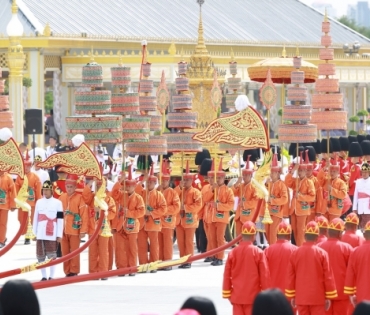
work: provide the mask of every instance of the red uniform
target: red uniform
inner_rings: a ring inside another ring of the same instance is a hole
[[[243,241],[240,245],[231,251],[228,256],[224,272],[223,285],[223,297],[229,299],[233,306],[233,315],[251,315],[253,302],[258,293],[270,287],[270,275],[267,262],[262,250],[252,244],[251,242]]]
[[[297,250],[297,247],[286,240],[277,240],[277,242],[269,247],[264,251],[268,264],[270,272],[271,282],[271,287],[275,288],[279,288],[284,293],[285,288],[287,273],[287,268],[286,268],[289,264],[290,258],[292,253]]]
[[[295,298],[295,302],[300,315],[325,315],[325,300],[336,298],[337,294],[333,273],[329,263],[329,258],[326,252],[311,242],[306,242],[292,254],[288,269],[287,283],[285,293],[288,298]]]
[[[355,249],[350,258],[349,263],[347,270],[344,289],[346,294],[351,295],[356,295],[357,299],[357,304],[365,300],[370,300],[370,241],[366,240],[363,245],[360,246]]]
[[[337,239],[329,238],[328,240],[322,243],[318,244],[318,246],[325,250],[328,254],[331,265],[333,272],[336,287],[338,296],[332,300],[330,309],[327,312],[327,314],[332,315],[347,315],[347,311],[350,304],[348,296],[344,294],[344,283],[346,275],[346,272],[350,256],[352,254],[353,250],[351,246]]]
[[[350,230],[346,231],[345,231],[341,239],[343,242],[347,243],[353,247],[354,248],[355,248],[363,244],[365,240],[363,237],[363,236],[358,235],[353,231],[348,231]]]

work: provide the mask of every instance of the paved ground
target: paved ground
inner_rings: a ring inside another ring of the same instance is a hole
[[[224,267],[214,267],[202,262],[194,262],[192,268],[186,270],[176,269],[169,272],[159,272],[155,274],[140,274],[134,277],[119,277],[111,278],[107,281],[92,281],[37,291],[38,296],[42,311],[42,315],[60,315],[111,314],[138,315],[142,314],[153,315],[173,315],[179,308],[185,299],[191,296],[196,295],[208,297],[214,301],[219,315],[226,315],[231,314],[231,306],[227,300],[223,300],[221,294],[222,276]],[[27,246],[23,245],[23,236],[14,247],[6,254],[0,258],[0,270],[4,271],[17,268],[35,262],[35,242]],[[14,236],[18,229],[17,213],[12,211],[9,215],[9,230],[7,236],[9,240]],[[41,274],[38,270],[27,274],[12,277],[26,279],[30,281],[37,281],[41,279]],[[87,273],[87,250],[81,254],[82,273]],[[57,266],[56,277],[65,277],[61,266]],[[0,279],[1,286],[8,279]]]

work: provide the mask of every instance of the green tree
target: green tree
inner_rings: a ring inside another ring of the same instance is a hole
[[[342,16],[337,20],[341,23],[354,30],[368,38],[370,38],[370,27],[365,27],[357,25],[354,21],[350,19],[346,16]]]
[[[49,91],[45,93],[44,104],[44,109],[46,114],[49,114],[51,109],[53,109],[53,92],[51,91]]]

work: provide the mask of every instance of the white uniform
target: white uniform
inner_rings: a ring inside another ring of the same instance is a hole
[[[31,171],[36,174],[37,174],[40,179],[42,185],[45,181],[50,180],[50,177],[48,172],[40,168],[39,170],[32,169]]]
[[[46,152],[47,151],[42,148],[38,147],[34,148],[36,149],[31,149],[28,153],[28,154],[30,158],[31,162],[33,162],[34,156],[35,155],[35,157],[39,155],[42,159],[43,162],[47,157]],[[35,150],[35,154],[34,153]]]
[[[366,180],[362,178],[356,180],[356,184],[355,189],[353,201],[353,210],[357,210],[359,215],[364,214],[370,214],[370,177]]]
[[[56,241],[56,237],[62,238],[63,234],[63,209],[62,202],[57,199],[52,197],[48,199],[44,197],[36,202],[34,216],[33,227],[33,231],[36,236],[37,240],[45,240]],[[52,235],[47,235],[47,226],[48,220],[39,220],[39,215],[45,215],[48,219],[53,221],[53,231]]]

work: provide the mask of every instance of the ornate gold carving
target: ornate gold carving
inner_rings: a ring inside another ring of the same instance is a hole
[[[0,157],[1,155],[0,164],[0,171],[6,172],[20,176],[20,178],[24,179],[24,170],[23,157],[20,152],[16,143],[11,137],[6,143],[0,145]]]

